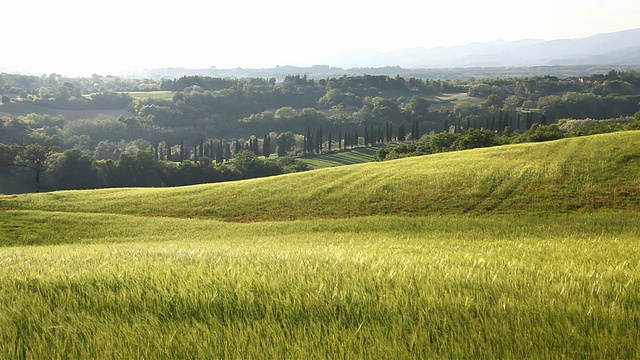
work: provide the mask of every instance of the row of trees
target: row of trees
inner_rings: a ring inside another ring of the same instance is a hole
[[[436,153],[487,147],[516,143],[549,141],[563,138],[607,133],[617,131],[640,130],[640,111],[632,117],[626,117],[602,120],[585,119],[581,120],[565,120],[558,123],[547,125],[540,123],[533,123],[529,129],[523,132],[519,131],[513,131],[498,132],[494,130],[482,128],[471,128],[461,131],[453,131],[426,135],[415,141],[411,141],[381,148],[377,150],[375,158],[378,161],[395,159],[412,156],[424,155]]]
[[[197,161],[187,160],[176,162],[158,160],[152,151],[139,151],[134,154],[123,153],[118,160],[97,160],[87,152],[75,148],[61,152],[59,146],[52,137],[44,139],[30,139],[29,143],[15,144],[11,146],[0,145],[0,177],[3,192],[16,192],[29,191],[25,184],[32,184],[32,191],[38,192],[42,190],[88,189],[110,187],[147,186],[175,186],[227,181],[268,176],[307,170],[306,166],[289,158],[269,159],[258,158],[252,150],[240,150],[228,162],[217,163],[207,156],[202,156]]]
[[[640,77],[636,72],[613,72],[605,75],[583,78],[561,79],[551,77],[515,79],[487,79],[456,83],[387,76],[355,76],[315,80],[302,75],[289,75],[281,83],[272,78],[238,79],[222,79],[202,77],[187,77],[161,82],[165,89],[178,90],[167,96],[135,98],[119,92],[103,91],[85,94],[73,83],[57,77],[36,79],[40,90],[29,93],[30,99],[2,97],[6,107],[14,102],[30,102],[51,107],[64,107],[77,103],[89,108],[128,108],[132,115],[105,119],[67,120],[59,116],[31,114],[27,116],[0,119],[0,144],[12,167],[2,173],[18,174],[29,168],[24,160],[32,138],[56,138],[53,154],[47,163],[51,163],[67,150],[78,149],[97,164],[112,162],[116,170],[121,162],[142,152],[170,168],[183,164],[210,163],[212,168],[229,166],[242,151],[249,151],[255,156],[307,155],[355,147],[420,139],[425,134],[438,140],[434,149],[443,149],[457,141],[455,148],[474,146],[491,135],[500,144],[502,137],[511,139],[528,134],[534,125],[552,134],[556,129],[546,125],[555,123],[559,117],[601,118],[634,114],[638,110]],[[432,97],[440,91],[458,91],[467,90],[464,101]],[[122,184],[127,182],[101,175],[101,184]],[[174,184],[178,182],[165,177],[162,184]],[[399,98],[385,98],[384,93],[392,93]],[[119,172],[104,170],[102,174]]]

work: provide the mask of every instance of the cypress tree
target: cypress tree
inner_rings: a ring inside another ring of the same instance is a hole
[[[406,141],[405,140],[406,135],[405,133],[404,124],[401,124],[398,129],[397,141],[400,142]]]
[[[332,133],[330,129],[328,136],[328,151],[330,152],[332,149]]]
[[[225,161],[229,161],[229,160],[231,157],[231,144],[229,143],[225,143],[224,148],[223,157]]]
[[[520,130],[521,126],[521,116],[519,112],[517,114],[517,125],[516,129],[519,130]]]
[[[528,114],[527,112],[526,126],[526,130],[528,130],[532,127],[533,123],[533,113],[529,112]]]
[[[304,150],[307,152],[311,152],[313,148],[312,138],[310,125],[308,125],[307,133],[307,137],[306,146]]]
[[[219,142],[215,150],[215,159],[217,164],[221,164],[224,160],[224,154],[223,147],[221,142]]]
[[[369,144],[369,133],[368,128],[369,127],[365,126],[364,139],[364,146],[368,146]]]
[[[317,132],[316,141],[316,153],[318,153],[318,154],[322,152],[323,142],[323,133],[321,128],[319,128]]]
[[[339,133],[338,144],[339,150],[342,150],[342,130],[340,130]]]
[[[283,134],[281,134],[282,141],[281,142],[277,148],[277,154],[279,157],[286,156],[286,136]]]
[[[267,158],[270,156],[271,150],[270,139],[269,134],[265,134],[264,138],[263,139],[263,147],[262,152],[264,157]]]
[[[202,137],[200,141],[199,152],[199,157],[200,157],[204,156],[204,143]]]
[[[170,142],[168,142],[166,143],[167,161],[172,161],[171,145]]]

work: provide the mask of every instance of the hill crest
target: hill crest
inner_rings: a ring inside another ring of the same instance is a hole
[[[637,176],[640,172],[640,130],[566,139],[549,142],[521,144],[437,154],[378,163],[367,163],[279,176],[226,183],[198,185],[176,188],[139,188],[67,191],[0,198],[0,209],[9,209],[128,214],[132,215],[209,218],[231,221],[289,220],[387,215],[404,215],[417,216],[433,214],[532,213],[578,211],[592,211],[602,209],[638,209],[640,196],[640,183]]]

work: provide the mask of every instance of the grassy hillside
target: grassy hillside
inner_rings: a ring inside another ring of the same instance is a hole
[[[640,184],[640,131],[519,145],[325,169],[270,178],[178,188],[75,191],[0,197],[0,359],[48,358],[494,358],[517,359],[566,358],[639,358],[637,335],[640,331],[640,218],[637,214]]]
[[[0,230],[5,247],[0,247],[0,358],[427,358],[637,358],[637,337],[640,321],[640,249],[637,245],[639,218],[626,212],[598,212],[592,215],[574,213],[549,216],[527,215],[387,217],[238,224],[204,219],[150,218],[127,215],[0,211]]]
[[[439,154],[380,163],[369,163],[238,182],[200,185],[178,188],[139,188],[60,192],[0,198],[0,209],[31,209],[53,211],[113,213],[141,215],[210,218],[238,221],[306,219],[380,215],[479,214],[490,212],[556,212],[605,208],[616,209],[638,209],[640,188],[640,132],[634,131],[560,140],[552,142],[524,144]]]

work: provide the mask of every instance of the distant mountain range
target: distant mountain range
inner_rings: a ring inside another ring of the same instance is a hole
[[[374,50],[364,50],[349,52],[333,57],[320,59],[319,63],[343,68],[395,66],[412,69],[472,67],[515,67],[565,65],[601,65],[605,64],[626,65],[640,65],[640,28],[616,32],[596,35],[584,38],[546,41],[537,39],[526,39],[512,42],[498,41],[487,43],[472,43],[465,46],[403,49],[387,53],[381,53]]]
[[[274,77],[280,80],[290,74],[306,74],[312,78],[323,78],[347,75],[400,75],[434,79],[462,79],[488,77],[550,75],[559,76],[576,76],[605,73],[612,69],[631,69],[640,70],[640,28],[595,35],[586,38],[555,40],[526,39],[508,42],[504,41],[496,41],[488,43],[472,43],[465,46],[403,49],[387,53],[383,53],[370,49],[349,52],[336,56],[318,59],[316,65],[308,67],[282,66],[266,69],[250,69],[246,68],[218,69],[214,67],[201,69],[167,68],[119,72],[111,75],[141,78],[176,78],[187,75],[242,78],[255,77]],[[9,69],[0,67],[0,72],[16,72]]]
[[[337,56],[317,59],[317,65],[309,67],[284,66],[268,69],[248,69],[244,68],[224,69],[211,68],[205,69],[167,68],[119,74],[126,76],[158,78],[175,78],[186,75],[196,75],[218,77],[274,77],[281,79],[290,74],[305,74],[313,78],[322,78],[345,75],[403,75],[434,79],[466,79],[474,77],[533,76],[537,75],[576,76],[607,72],[613,68],[640,70],[640,28],[610,33],[600,34],[584,38],[556,40],[525,39],[511,42],[497,41],[486,43],[474,43],[463,46],[426,48],[410,48],[384,53],[369,49],[349,52]]]

